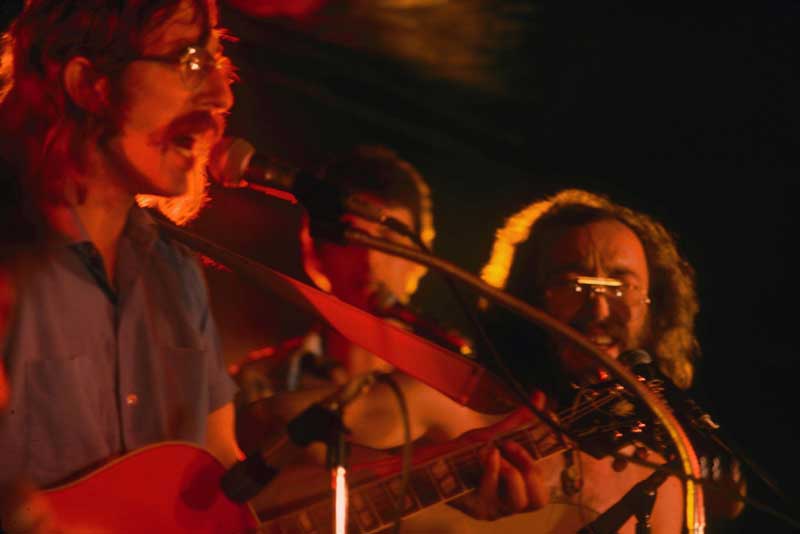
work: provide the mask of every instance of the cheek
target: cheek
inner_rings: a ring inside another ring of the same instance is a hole
[[[360,278],[366,269],[367,263],[366,255],[361,251],[355,248],[340,247],[336,245],[325,245],[319,250],[319,256],[323,270],[333,279],[331,281],[335,283],[340,280],[348,280]]]
[[[637,313],[631,315],[626,324],[629,335],[632,340],[641,340],[647,329],[648,315],[646,311]]]
[[[563,307],[555,306],[546,301],[541,306],[544,311],[553,317],[565,323],[569,324],[574,318],[577,313],[573,310],[564,309]]]
[[[417,265],[411,262],[378,252],[372,252],[369,259],[370,269],[374,277],[383,281],[392,287],[392,289],[405,291],[406,286],[410,278],[412,277],[420,270]]]
[[[186,95],[184,91],[173,83],[167,83],[166,77],[161,83],[154,79],[152,74],[138,76],[134,73],[124,77],[117,108],[123,110],[119,121],[122,128],[130,132],[151,133],[156,130],[166,127],[180,112],[186,106]]]

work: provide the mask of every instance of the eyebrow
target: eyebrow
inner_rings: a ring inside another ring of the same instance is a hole
[[[216,30],[212,28],[205,28],[197,38],[181,37],[170,40],[163,43],[164,48],[170,51],[169,53],[178,53],[191,46],[195,46],[201,48],[207,47],[213,36],[218,34]]]
[[[632,276],[637,278],[639,278],[638,274],[632,270],[626,267],[620,267],[616,267],[610,270],[609,273],[612,277]]]
[[[563,265],[546,272],[546,279],[551,279],[555,277],[562,276],[570,272],[579,273],[589,268],[584,264],[575,262],[569,264]],[[608,271],[608,277],[613,278],[619,278],[627,276],[632,276],[639,280],[639,276],[634,271],[627,267],[621,266],[616,266]]]

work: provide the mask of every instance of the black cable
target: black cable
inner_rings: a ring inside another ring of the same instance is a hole
[[[444,281],[453,297],[477,334],[477,338],[485,348],[512,389],[526,405],[530,404],[527,393],[522,385],[515,377],[493,343],[482,324],[465,300],[452,278],[441,271],[437,271]],[[405,223],[393,217],[387,217],[381,222],[388,228],[411,239],[419,248],[422,252],[429,255],[433,254],[417,233],[412,231]],[[534,409],[533,412],[539,414]]]
[[[437,271],[446,284],[453,297],[477,334],[477,338],[489,354],[494,362],[501,371],[503,376],[512,387],[520,398],[528,399],[528,394],[525,389],[514,376],[504,359],[500,355],[477,316],[473,312],[472,307],[467,304],[463,296],[451,278],[441,271]],[[383,223],[386,227],[408,237],[426,254],[432,255],[432,252],[422,240],[418,234],[410,230],[406,224],[393,217],[386,217]]]
[[[734,489],[720,482],[699,477],[688,476],[679,469],[673,468],[668,465],[659,464],[642,459],[634,455],[628,455],[620,453],[615,453],[614,458],[619,459],[658,471],[664,472],[683,480],[690,480],[705,487],[709,487],[727,494],[727,495],[747,504],[790,525],[793,528],[800,530],[800,520],[791,517],[781,512],[746,495],[742,495]]]
[[[404,506],[410,475],[412,450],[410,420],[407,404],[403,392],[395,380],[388,374],[383,373],[376,375],[376,379],[387,384],[396,396],[401,413],[403,423],[404,439],[402,453],[401,474],[399,494],[395,502],[395,518],[392,533],[399,534],[404,510]]]

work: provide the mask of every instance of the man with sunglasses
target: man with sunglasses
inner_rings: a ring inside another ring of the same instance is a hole
[[[233,103],[230,64],[223,54],[214,0],[158,0],[113,2],[106,0],[30,0],[5,37],[1,80],[8,81],[0,107],[1,149],[14,166],[32,207],[41,212],[47,231],[45,249],[32,267],[15,281],[16,301],[1,357],[9,385],[7,410],[0,426],[0,488],[25,478],[38,488],[58,485],[94,469],[111,458],[156,441],[179,440],[202,444],[225,464],[234,463],[238,454],[233,434],[233,384],[225,372],[201,267],[192,253],[161,233],[151,215],[138,205],[155,205],[176,222],[187,221],[200,209],[205,197],[205,168],[210,149],[224,130],[224,118]],[[3,526],[9,531],[44,532],[49,520],[39,498],[7,499]]]

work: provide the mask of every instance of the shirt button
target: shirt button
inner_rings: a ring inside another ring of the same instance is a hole
[[[131,407],[137,405],[139,400],[138,397],[135,393],[131,393],[126,396],[126,404]]]

